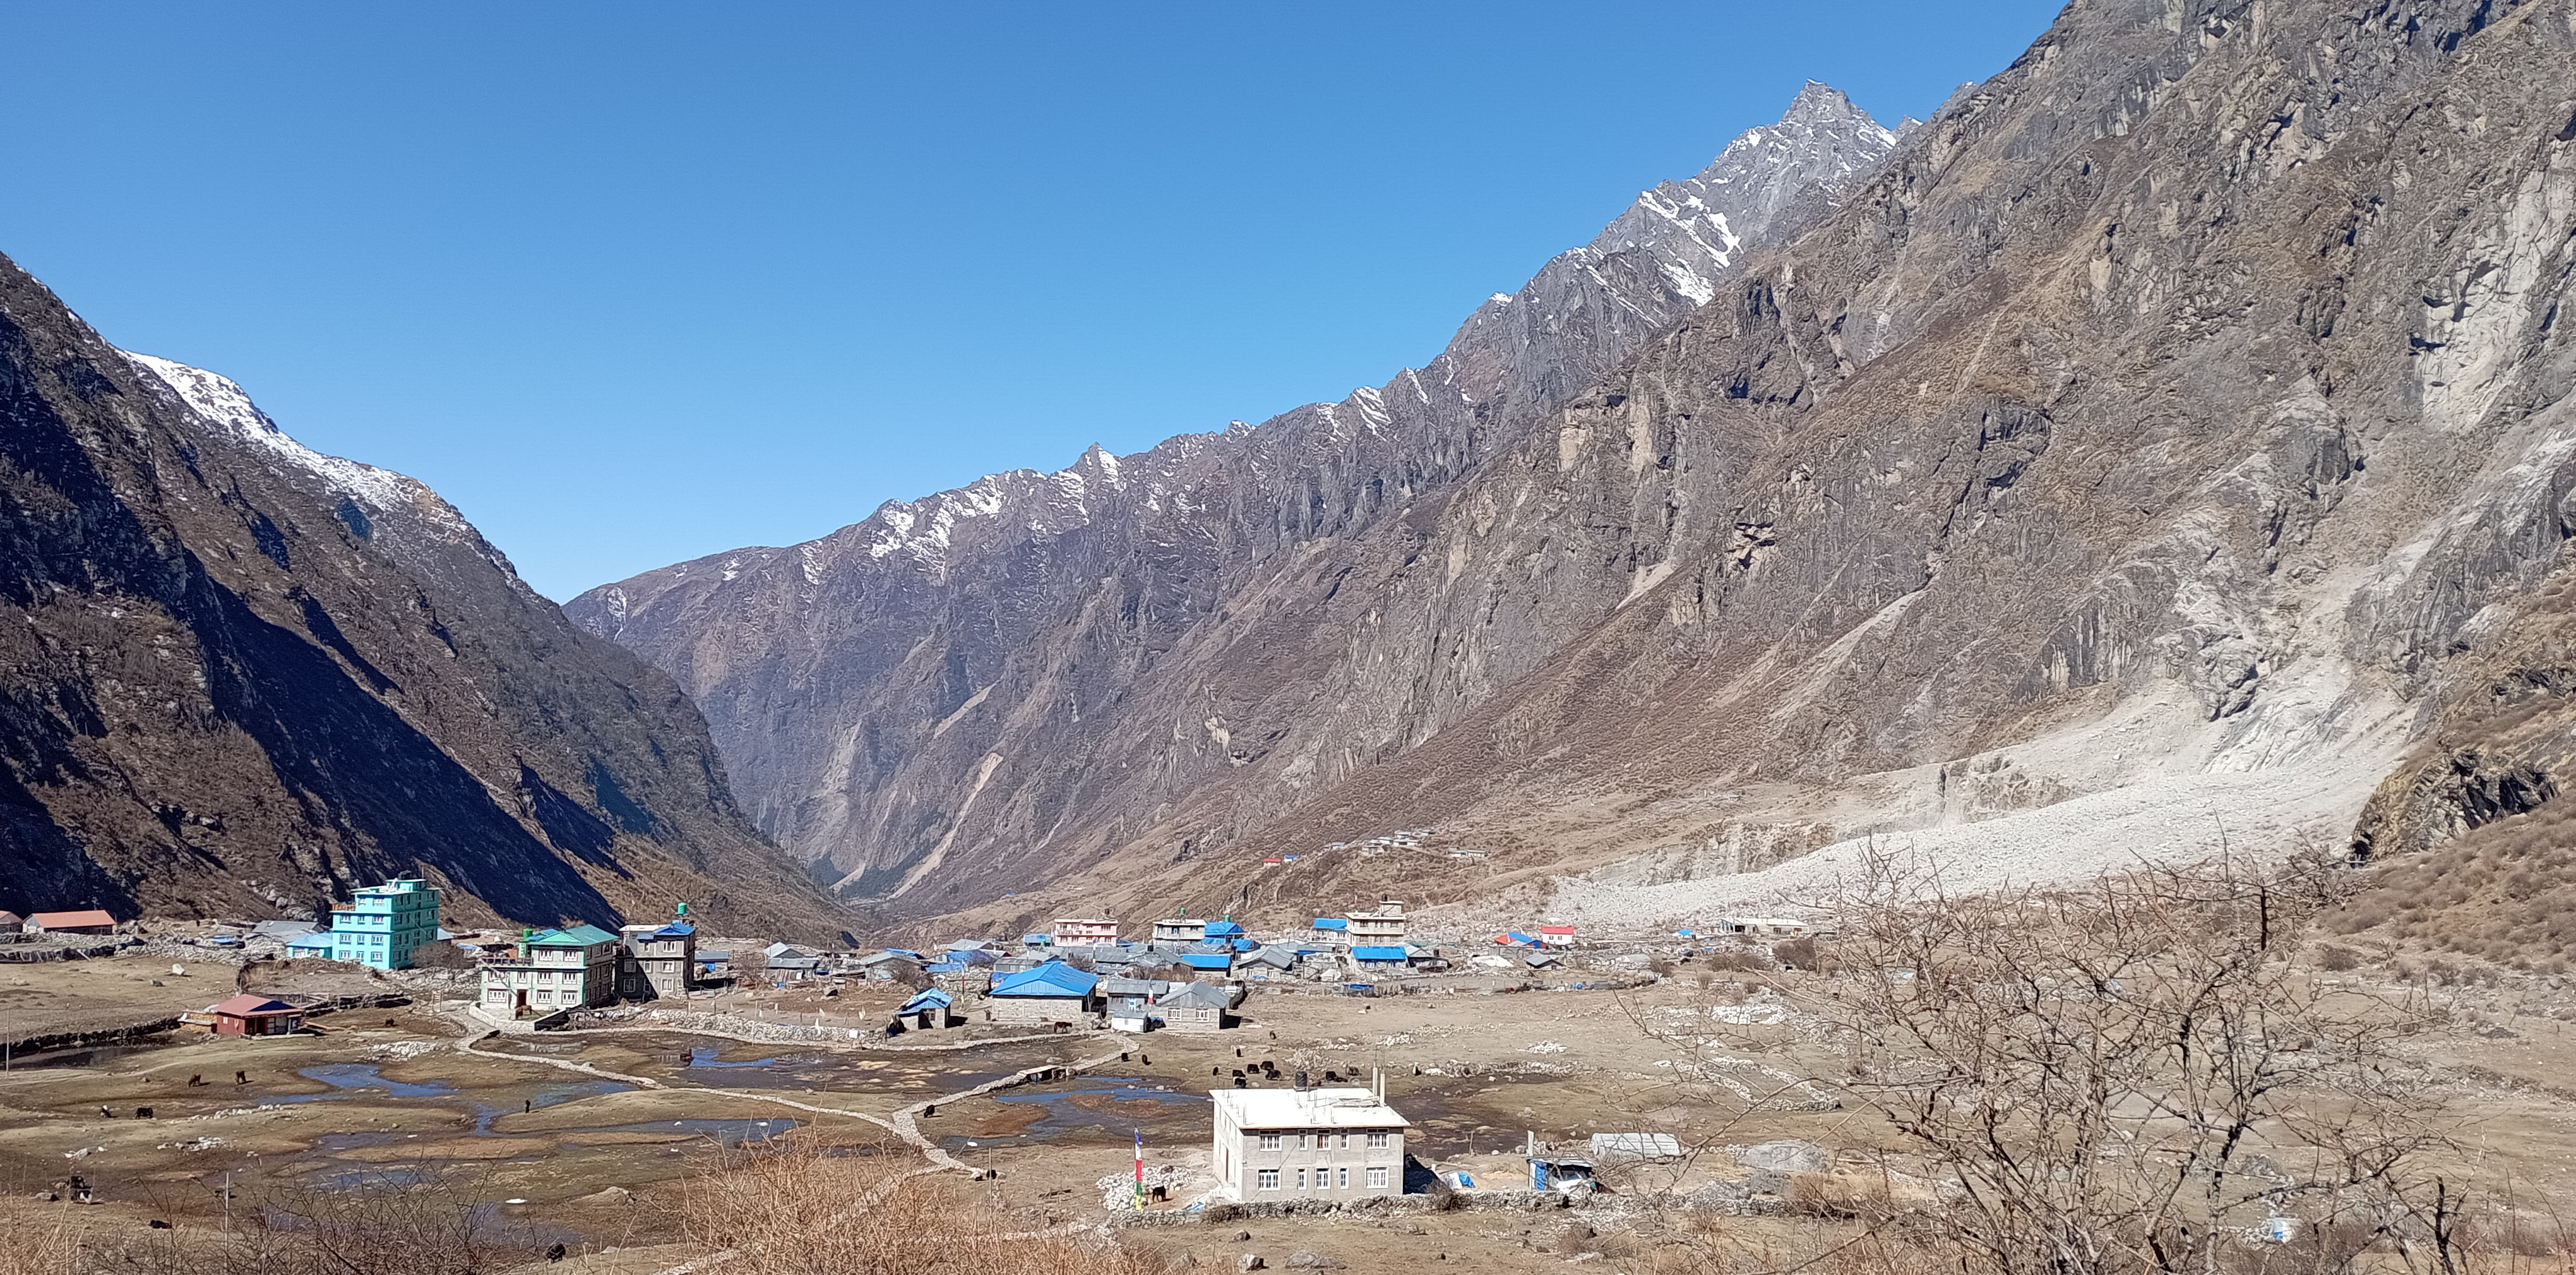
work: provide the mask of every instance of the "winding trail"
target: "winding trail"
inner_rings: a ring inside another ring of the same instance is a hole
[[[1113,1032],[1086,1034],[1118,1036],[1119,1046],[1095,1056],[1069,1063],[1049,1063],[1025,1068],[967,1090],[926,1099],[898,1110],[890,1117],[799,1101],[776,1094],[691,1085],[676,1086],[644,1076],[616,1072],[578,1061],[495,1051],[476,1047],[492,1035],[468,1038],[457,1045],[461,1051],[481,1057],[541,1065],[668,1092],[694,1092],[779,1105],[813,1113],[849,1117],[873,1124],[895,1134],[922,1155],[934,1171],[977,1172],[925,1137],[916,1126],[919,1115],[934,1106],[969,1099],[1038,1079],[1078,1073],[1116,1060],[1134,1047],[1132,1040]],[[995,1044],[1034,1039],[1064,1039],[1057,1035],[971,1042],[975,1044]]]
[[[1032,1081],[1073,1075],[1116,1061],[1136,1046],[1131,1038],[1116,1032],[1081,1033],[1118,1039],[1118,1047],[1079,1061],[1032,1066],[963,1091],[932,1097],[900,1109],[890,1117],[808,1103],[773,1094],[695,1086],[680,1086],[575,1061],[493,1051],[476,1047],[499,1033],[486,1032],[458,1042],[460,1051],[483,1058],[536,1064],[673,1093],[701,1093],[784,1106],[808,1112],[854,1118],[889,1130],[921,1154],[926,1162],[889,1179],[855,1201],[844,1214],[868,1207],[911,1178],[946,1172],[978,1173],[919,1132],[917,1119],[931,1107],[970,1099]],[[659,1270],[653,1275],[695,1275],[728,1264],[744,1254],[729,1248]],[[934,1047],[911,1047],[916,1052],[950,1052],[979,1046],[1040,1039],[1059,1040],[1067,1036],[1054,1034],[1003,1038]],[[1030,1238],[1095,1229],[1078,1223],[1025,1234]],[[717,1032],[694,1032],[690,1034],[727,1036],[760,1044],[778,1044]],[[593,1030],[670,1032],[668,1028]]]

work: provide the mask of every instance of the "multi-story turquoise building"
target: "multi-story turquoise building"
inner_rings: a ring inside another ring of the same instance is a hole
[[[415,949],[436,939],[442,891],[417,878],[395,878],[382,885],[356,890],[350,907],[333,909],[331,927],[332,959],[382,969],[411,968]]]

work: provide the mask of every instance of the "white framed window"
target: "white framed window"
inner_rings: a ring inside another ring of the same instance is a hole
[[[1280,1185],[1280,1172],[1277,1168],[1262,1169],[1257,1172],[1257,1187],[1261,1190],[1277,1190]]]
[[[1350,1134],[1346,1131],[1339,1134],[1339,1139],[1338,1146],[1343,1149],[1347,1149],[1350,1145]]]
[[[1388,1184],[1388,1169],[1384,1167],[1372,1167],[1367,1170],[1367,1186],[1371,1188],[1385,1188]]]
[[[1298,1148],[1302,1150],[1314,1148],[1316,1135],[1310,1132],[1300,1132],[1298,1136]]]
[[[1390,1144],[1390,1134],[1386,1131],[1371,1131],[1367,1134],[1366,1143],[1368,1149],[1387,1149]]]
[[[1295,1186],[1302,1191],[1306,1186],[1306,1170],[1302,1168],[1295,1170]]]
[[[1344,1188],[1349,1186],[1350,1170],[1346,1167],[1338,1170],[1338,1186]]]
[[[1266,1132],[1258,1135],[1260,1150],[1278,1150],[1282,1148],[1282,1135],[1275,1132]]]

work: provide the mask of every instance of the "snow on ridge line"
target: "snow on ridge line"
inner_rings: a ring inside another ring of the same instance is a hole
[[[270,453],[275,458],[318,477],[335,490],[366,504],[374,514],[406,509],[427,514],[461,534],[469,529],[459,513],[419,481],[395,472],[315,451],[286,434],[229,378],[182,363],[129,351],[121,351],[132,363],[155,376],[201,418]]]

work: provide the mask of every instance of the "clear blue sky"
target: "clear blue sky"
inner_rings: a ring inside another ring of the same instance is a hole
[[[1646,185],[1696,171],[1736,132],[1774,119],[1807,77],[1831,82],[1890,124],[2009,64],[2056,13],[2047,3],[1390,3],[990,4],[604,3],[0,3],[0,244],[115,342],[229,374],[307,444],[420,476],[456,504],[551,597],[706,552],[820,536],[876,507],[1012,467],[1060,468],[1094,440],[1120,452],[1343,393],[1429,359],[1483,295],[1515,287],[1551,254],[1585,241]]]

